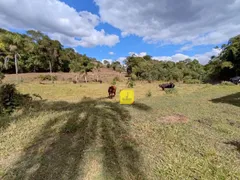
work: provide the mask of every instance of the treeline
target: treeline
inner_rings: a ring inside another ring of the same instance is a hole
[[[212,57],[207,65],[202,65],[196,60],[187,59],[179,62],[163,61],[154,60],[151,56],[147,55],[143,57],[138,57],[133,55],[126,58],[124,67],[117,61],[110,63],[104,60],[103,64],[95,59],[80,54],[76,52],[71,48],[64,48],[62,44],[59,41],[50,39],[48,36],[38,31],[31,30],[24,34],[14,33],[1,29],[0,30],[0,72],[7,73],[14,73],[18,72],[22,73],[33,72],[68,72],[70,71],[83,73],[86,77],[88,72],[94,69],[99,70],[100,67],[104,66],[120,72],[127,71],[128,75],[134,80],[147,80],[151,81],[155,80],[172,81],[181,81],[191,83],[205,82],[221,80],[227,80],[234,76],[239,75],[240,71],[240,36],[232,37],[227,44],[222,45],[222,51],[220,55],[216,57]],[[4,76],[0,74],[0,79]]]
[[[145,80],[152,81],[156,80],[171,81],[182,81],[190,83],[190,81],[198,83],[198,82],[203,81],[206,77],[204,66],[200,64],[197,60],[193,60],[187,59],[186,60],[175,63],[171,61],[162,61],[152,60],[151,56],[146,55],[148,56],[140,57],[136,57],[132,56],[127,58],[126,61],[128,75],[134,80],[138,79],[139,80]]]
[[[0,70],[5,73],[15,73],[16,68],[15,65],[15,60],[17,60],[17,64],[18,72],[22,73],[33,72],[45,72],[49,71],[56,72],[69,72],[74,65],[76,65],[76,62],[81,62],[83,63],[78,65],[89,66],[88,70],[94,67],[93,65],[102,64],[94,58],[87,57],[86,55],[82,55],[76,52],[71,48],[63,48],[63,45],[59,41],[50,39],[48,36],[38,31],[31,30],[24,34],[14,33],[7,31],[3,29],[0,29]],[[91,63],[91,65],[88,64]]]
[[[215,57],[213,56],[207,65],[202,65],[195,58],[194,60],[188,59],[175,63],[171,61],[160,61],[154,60],[151,56],[147,55],[143,57],[138,57],[134,56],[127,57],[126,62],[128,75],[133,79],[143,80],[142,79],[150,81],[156,80],[171,81],[182,81],[186,83],[193,83],[208,82],[215,81],[228,80],[232,77],[240,75],[240,35],[229,40],[228,44],[221,45],[222,51],[219,56]]]

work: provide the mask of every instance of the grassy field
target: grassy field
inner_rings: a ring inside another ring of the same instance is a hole
[[[240,179],[240,86],[214,85],[194,85],[176,84],[176,90],[171,95],[160,90],[157,83],[147,84],[138,82],[135,88],[135,104],[130,106],[118,104],[120,90],[127,87],[123,82],[117,84],[118,92],[116,98],[111,100],[106,99],[108,84],[69,84],[59,83],[42,85],[38,83],[21,83],[17,87],[22,93],[38,94],[42,97],[42,101],[35,97],[34,103],[28,104],[22,109],[16,112],[10,117],[0,117],[0,179],[9,180],[29,179],[50,180],[105,179],[109,180],[114,179],[174,179],[204,179],[208,180],[221,179]],[[147,97],[149,90],[151,90],[151,97]]]

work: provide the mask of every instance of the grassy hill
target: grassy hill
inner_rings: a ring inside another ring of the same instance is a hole
[[[16,112],[10,117],[1,117],[0,145],[0,177],[5,180],[10,179],[57,179],[168,179],[240,179],[240,144],[240,93],[239,86],[215,85],[193,85],[177,84],[174,93],[168,94],[160,90],[157,83],[146,84],[138,82],[135,88],[136,102],[133,106],[118,105],[119,96],[112,100],[106,99],[108,84],[67,84],[59,83],[44,85],[37,83],[22,83],[17,86],[21,92],[40,95],[44,99],[40,100],[36,98],[32,104],[27,104],[25,108]],[[117,82],[118,91],[126,87],[125,83]],[[150,89],[152,93],[151,97],[145,96]]]
[[[100,79],[104,82],[111,82],[114,77],[118,77],[121,80],[127,79],[125,77],[125,73],[120,73],[109,68],[101,68],[100,67],[99,72],[95,70],[93,72],[89,72],[88,75],[88,79],[91,83],[92,82],[97,80],[97,74],[99,78]],[[40,76],[43,76],[50,75],[50,73],[23,73],[18,75],[21,82],[37,82],[41,81]],[[57,80],[60,81],[71,82],[76,79],[76,76],[79,76],[79,73],[65,73],[57,72],[59,73],[54,73],[51,75],[56,76]],[[4,82],[16,82],[16,75],[14,74],[6,74],[5,76]],[[84,82],[84,80],[83,78],[79,78],[80,82]]]

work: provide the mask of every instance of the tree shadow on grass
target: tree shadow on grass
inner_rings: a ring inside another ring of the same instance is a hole
[[[237,147],[236,148],[236,149],[240,154],[240,141],[231,141],[224,143],[230,145]]]
[[[214,99],[210,100],[215,103],[225,103],[233,105],[240,107],[240,92],[230,95],[219,98]]]
[[[146,179],[141,167],[142,161],[138,151],[138,146],[136,142],[129,132],[129,121],[131,118],[129,111],[124,107],[116,103],[102,101],[89,99],[86,99],[79,103],[57,102],[44,102],[42,101],[34,102],[32,106],[23,110],[23,115],[28,116],[30,112],[34,116],[38,116],[40,112],[47,111],[59,112],[58,116],[50,120],[45,124],[40,132],[29,146],[24,149],[24,153],[17,163],[8,170],[4,176],[4,179],[11,179],[51,180],[58,180],[62,179],[67,180],[83,179],[83,171],[85,164],[84,156],[86,152],[94,147],[102,153],[103,174],[106,179]],[[145,111],[150,110],[150,107],[137,103],[134,108]],[[100,149],[95,145],[101,143]]]

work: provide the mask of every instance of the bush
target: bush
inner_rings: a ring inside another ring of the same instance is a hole
[[[183,81],[184,83],[189,84],[200,84],[203,82],[197,79],[187,79]]]
[[[133,88],[135,86],[135,82],[134,81],[130,79],[131,80],[128,80],[127,84],[128,88]]]
[[[165,89],[165,93],[168,94],[177,94],[177,90],[174,88],[170,88],[172,89]]]
[[[116,85],[116,80],[114,78],[111,83],[112,85]]]
[[[146,97],[151,97],[152,96],[152,92],[149,90],[146,95]]]
[[[112,79],[119,82],[120,80],[121,79],[117,76],[113,78],[115,79]]]
[[[221,85],[234,86],[235,84],[229,81],[223,81],[222,80]]]
[[[40,75],[38,78],[42,81],[46,81],[44,80],[51,81],[53,79],[53,81],[56,81],[57,80],[57,76],[52,76],[52,78],[51,80],[51,75]]]
[[[28,95],[23,95],[19,93],[16,89],[15,85],[13,84],[4,84],[0,86],[0,114],[3,113],[11,113],[18,107],[23,105],[28,102],[27,101],[31,100],[31,97],[27,94]]]
[[[130,78],[131,76],[131,80],[135,81],[136,79],[137,81],[137,76],[135,74],[131,74]]]
[[[4,74],[0,72],[0,83],[1,85],[2,81],[5,77],[5,75]]]

